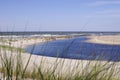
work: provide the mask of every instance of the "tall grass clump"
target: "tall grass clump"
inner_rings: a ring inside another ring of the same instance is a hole
[[[39,62],[40,63],[32,63],[33,59],[33,55],[31,54],[21,54],[23,53],[22,50],[17,49],[13,50],[11,47],[9,50],[5,47],[0,47],[0,73],[2,74],[2,78],[0,79],[7,80],[120,80],[119,73],[120,75],[120,69],[116,62],[103,61],[99,61],[81,60],[64,59],[58,58],[52,58],[40,57]],[[25,62],[24,57],[25,59],[24,55],[26,55],[28,56],[26,60]],[[31,51],[31,53],[32,53],[35,47],[35,44],[34,47]],[[11,46],[10,44],[9,46]],[[30,66],[31,65],[33,66]]]

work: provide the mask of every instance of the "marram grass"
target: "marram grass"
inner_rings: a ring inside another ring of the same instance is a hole
[[[23,63],[25,62],[23,60],[22,62],[21,54],[19,54],[18,56],[17,54],[16,62],[12,56],[10,58],[4,57],[6,56],[2,57],[2,56],[0,57],[2,62],[3,63],[0,63],[1,66],[0,71],[3,75],[2,77],[5,79],[10,80],[25,80],[29,79],[36,80],[119,80],[120,78],[115,77],[114,75],[114,71],[115,65],[114,63],[110,64],[108,63],[110,62],[106,62],[104,65],[98,64],[100,63],[95,63],[93,66],[90,61],[84,68],[80,68],[79,70],[81,70],[74,73],[74,69],[71,71],[67,71],[70,73],[65,75],[63,74],[60,73],[62,72],[57,72],[56,74],[57,68],[58,67],[61,65],[61,69],[63,65],[64,67],[64,61],[61,60],[58,64],[53,65],[52,68],[44,70],[42,69],[44,64],[41,61],[40,65],[33,68],[29,70],[29,68],[27,71],[26,67],[30,65],[28,64],[24,67]],[[85,63],[80,63],[78,64],[76,65],[78,66],[80,65],[83,64]],[[78,68],[80,67],[76,67]],[[56,61],[57,63],[57,60]]]
[[[25,49],[21,48],[17,47],[19,48],[13,46],[7,45],[0,45],[0,48],[6,50],[4,49],[11,51],[11,50],[15,52],[15,51],[19,51],[25,53],[27,51]]]
[[[62,73],[61,70],[64,70],[65,60],[61,59],[62,60],[58,60],[58,58],[56,58],[56,61],[53,66],[51,66],[45,69],[44,66],[44,60],[39,63],[39,66],[33,65],[35,66],[31,69],[28,69],[29,64],[32,54],[29,57],[26,65],[24,65],[24,60],[22,58],[22,49],[20,48],[16,48],[14,47],[1,45],[0,48],[0,50],[4,50],[4,53],[0,52],[0,67],[1,79],[6,80],[120,80],[120,77],[116,75],[118,75],[120,71],[116,71],[116,67],[115,62],[109,62],[109,61],[103,64],[100,62],[94,62],[94,64],[90,61],[85,65],[87,66],[79,67],[79,65],[84,65],[84,61],[76,62],[76,64],[71,70],[71,67],[67,69],[67,72]],[[8,58],[7,54],[8,54],[7,52],[8,50],[11,51],[11,54]],[[17,55],[16,57],[12,55],[12,53],[16,53]],[[74,70],[78,69],[77,70],[77,71]],[[72,60],[71,61],[72,63]]]

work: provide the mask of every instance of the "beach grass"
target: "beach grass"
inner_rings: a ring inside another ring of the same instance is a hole
[[[61,64],[61,69],[64,65],[64,61],[61,60],[58,64],[55,64],[50,68],[49,69],[45,69],[43,68],[44,64],[41,62],[38,67],[33,67],[35,68],[29,69],[27,71],[27,66],[29,66],[29,63],[28,65],[27,63],[25,68],[23,64],[25,62],[21,60],[20,54],[18,57],[17,55],[17,59],[16,64],[15,62],[13,58],[12,57],[8,59],[7,58],[3,58],[6,60],[3,60],[2,67],[0,68],[0,72],[3,73],[4,76],[3,77],[7,79],[5,80],[25,80],[29,79],[34,80],[119,80],[120,78],[115,77],[114,74],[115,76],[114,72],[114,68],[116,67],[114,63],[110,64],[108,63],[110,62],[106,62],[106,63],[102,65],[99,63],[94,63],[94,64],[93,66],[91,62],[88,62],[86,66],[83,68],[78,67],[78,71],[79,70],[81,71],[74,72],[74,68],[73,70],[69,69],[68,69],[69,71],[65,73],[69,73],[70,74],[65,74],[61,73],[61,70],[56,70],[60,67],[59,64]],[[80,63],[78,64],[76,65],[78,66],[82,64],[83,64],[85,63]],[[12,66],[15,64],[17,65],[16,66]],[[1,58],[3,59],[2,56]],[[57,63],[57,59],[56,62]],[[29,57],[30,59],[30,56]]]
[[[71,66],[73,60],[69,60],[70,64],[68,62],[69,66],[68,68],[66,64],[66,59],[61,59],[57,58],[52,66],[50,66],[47,64],[45,59],[41,59],[37,67],[36,64],[32,64],[35,65],[31,68],[29,68],[30,63],[32,55],[34,48],[31,50],[31,54],[28,56],[27,61],[25,64],[23,57],[22,59],[22,54],[24,51],[24,49],[20,48],[13,47],[9,45],[0,45],[0,49],[4,51],[0,53],[0,61],[1,59],[0,66],[0,73],[2,74],[2,78],[0,79],[7,80],[120,80],[119,73],[120,71],[117,71],[116,66],[117,68],[116,62],[111,62],[107,61],[104,63],[103,63],[100,61],[92,61],[88,60],[86,65],[84,60],[80,60],[75,62],[74,65]],[[9,51],[11,52],[10,56],[6,56],[8,55],[7,51]],[[11,53],[16,53],[17,55],[15,56]],[[2,53],[4,54],[1,54]]]
[[[12,51],[10,50],[15,51],[19,51],[23,53],[27,52],[26,51],[24,48],[16,47],[8,45],[0,45],[1,50],[2,49]]]

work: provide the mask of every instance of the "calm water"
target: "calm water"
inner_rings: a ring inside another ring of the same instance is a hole
[[[26,47],[28,48],[26,49],[28,52],[32,52],[32,54],[45,56],[54,57],[65,58],[74,59],[89,60],[105,60],[116,61],[120,61],[120,45],[111,45],[101,44],[97,44],[85,42],[88,38],[84,37],[78,37],[80,38],[75,38],[64,40],[59,40],[46,43],[38,44],[34,47],[34,51],[33,48],[33,46]]]
[[[24,32],[0,32],[0,35],[14,35],[21,36],[25,35],[23,36],[37,35],[42,35],[46,34],[57,35],[64,35],[77,34],[91,35],[95,34],[93,35],[115,35],[120,34],[120,32],[83,32],[79,31],[81,32],[77,31],[79,32],[74,31],[76,32],[70,31],[40,31],[36,32],[38,31],[33,32],[31,31],[26,32],[22,31]]]

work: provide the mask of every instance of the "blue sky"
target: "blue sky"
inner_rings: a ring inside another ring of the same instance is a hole
[[[0,31],[120,31],[120,0],[0,0]]]

